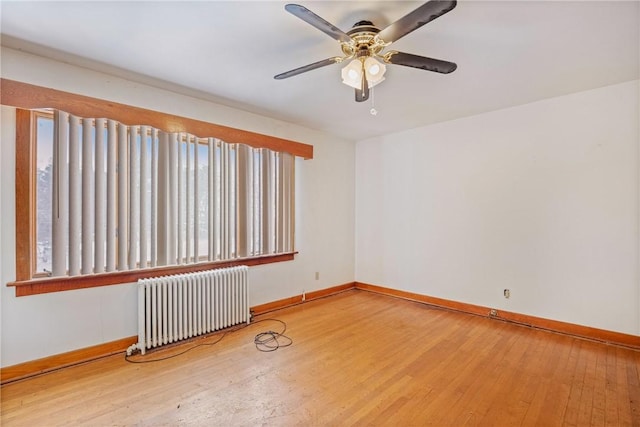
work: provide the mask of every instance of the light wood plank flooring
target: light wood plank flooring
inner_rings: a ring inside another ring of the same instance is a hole
[[[261,316],[281,319],[289,325],[286,334],[293,339],[293,345],[270,353],[257,352],[252,340],[258,332],[281,329],[276,322],[260,322],[226,336],[219,344],[198,348],[174,359],[148,364],[130,364],[118,355],[1,387],[1,426],[91,425],[139,425],[143,426],[182,425],[222,426],[289,425],[508,426],[513,425],[552,426],[557,425],[580,426],[599,425],[640,426],[640,352],[464,314],[353,289],[344,293]],[[147,354],[147,358],[163,357],[194,345],[190,343]],[[212,342],[220,337],[216,335],[196,342]]]

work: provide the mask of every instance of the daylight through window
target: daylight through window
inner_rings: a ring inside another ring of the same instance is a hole
[[[36,271],[54,276],[78,275],[212,261],[220,261],[293,252],[294,155],[181,133],[169,133],[147,126],[127,126],[112,120],[77,117],[63,112],[56,111],[52,114],[36,113]]]

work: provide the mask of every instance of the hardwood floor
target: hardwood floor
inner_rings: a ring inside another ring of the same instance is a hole
[[[198,347],[176,358],[149,364],[129,364],[120,356],[114,356],[1,387],[1,426],[92,425],[205,425],[210,426],[263,425],[408,425],[465,426],[556,425],[579,426],[597,425],[640,426],[640,352],[510,324],[501,321],[433,308],[425,305],[357,290],[351,291],[258,317],[285,320],[293,345],[268,353],[257,351],[252,339],[259,332],[282,329],[278,322],[265,321],[226,335],[219,344]],[[146,354],[145,359],[164,357],[201,343],[218,340],[220,333],[205,339]]]

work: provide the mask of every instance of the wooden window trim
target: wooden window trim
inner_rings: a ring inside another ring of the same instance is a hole
[[[274,151],[287,152],[295,156],[309,159],[313,159],[313,149],[312,145],[215,124],[160,112],[99,99],[6,79],[0,79],[0,96],[1,104],[29,110],[48,108],[58,109],[80,117],[87,117],[108,118],[127,125],[148,125],[167,132],[185,132],[200,137],[216,137],[228,143],[240,143],[260,148],[267,148]]]
[[[0,79],[0,98],[3,105],[16,107],[16,163],[15,167],[16,227],[16,281],[6,284],[15,288],[16,296],[21,296],[135,282],[141,278],[190,272],[239,265],[258,265],[292,260],[297,252],[273,255],[178,266],[172,266],[69,277],[43,278],[34,278],[35,264],[33,249],[35,245],[35,149],[32,140],[36,124],[31,109],[56,108],[84,117],[107,117],[125,124],[136,124],[143,123],[170,132],[185,132],[202,137],[212,136],[228,142],[234,142],[288,153],[307,159],[313,158],[313,146],[301,143],[181,117],[46,88],[6,79]]]
[[[17,109],[16,111],[15,186],[16,263],[16,281],[30,280],[35,269],[32,249],[35,244],[36,235],[35,230],[35,150],[31,140],[34,131],[35,121],[30,110]]]
[[[122,284],[133,283],[139,279],[185,273],[242,265],[253,266],[293,260],[297,252],[290,253],[213,262],[209,262],[187,265],[156,267],[152,268],[95,274],[46,278],[35,278],[30,280],[11,282],[6,285],[15,288],[15,295],[18,297],[39,294]]]

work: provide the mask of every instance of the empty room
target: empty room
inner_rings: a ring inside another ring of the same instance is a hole
[[[0,348],[0,423],[4,426],[86,425],[211,426],[296,425],[465,426],[640,426],[640,1],[310,1],[297,4],[272,1],[0,1]]]

